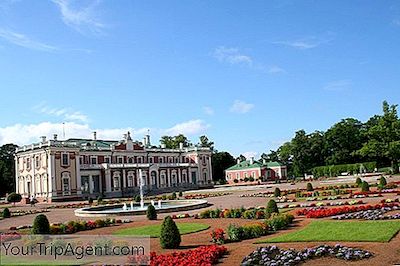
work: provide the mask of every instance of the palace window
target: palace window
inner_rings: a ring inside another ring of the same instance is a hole
[[[123,158],[124,157],[120,156],[118,158],[118,163],[121,164],[123,163]]]
[[[36,168],[40,168],[40,156],[35,156],[35,166]]]
[[[31,168],[31,160],[28,156],[28,158],[26,158],[26,169],[29,171]]]
[[[159,163],[163,163],[163,157],[158,157],[158,161]]]
[[[63,172],[62,175],[62,185],[63,195],[70,195],[70,173],[68,172]]]
[[[154,160],[153,157],[149,157],[149,163],[153,163]]]
[[[130,175],[128,177],[128,187],[133,187],[133,177],[134,176]]]
[[[137,157],[137,163],[142,163],[142,157]]]
[[[92,165],[97,164],[97,156],[92,156],[91,159],[91,163]]]
[[[110,158],[111,157],[107,156],[104,158],[104,162],[108,164],[110,163]]]
[[[69,164],[69,154],[67,153],[62,153],[62,158],[61,165],[64,166],[68,166]]]

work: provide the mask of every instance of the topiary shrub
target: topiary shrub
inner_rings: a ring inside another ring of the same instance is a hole
[[[277,205],[275,201],[276,200],[270,200],[267,205],[266,212],[266,213],[270,214],[275,213],[279,213],[279,210]]]
[[[382,176],[379,181],[379,188],[383,189],[387,184],[387,181],[386,181],[385,177]]]
[[[364,192],[369,192],[369,186],[368,182],[364,181],[363,182],[361,186],[361,191]]]
[[[312,184],[311,183],[307,183],[307,187],[306,190],[309,191],[313,191],[314,190]]]
[[[276,186],[274,193],[274,197],[280,197],[281,196],[281,192],[279,188],[277,187]]]
[[[250,177],[249,180],[250,182],[254,182],[255,178],[254,180],[254,177]]]
[[[249,180],[248,176],[247,178],[246,176],[244,179],[244,182],[248,182]]]
[[[88,203],[91,204],[93,204],[93,198],[89,197],[88,199]]]
[[[150,220],[157,220],[157,213],[155,207],[151,204],[150,204],[147,209],[146,214],[147,218]]]
[[[176,192],[173,192],[171,195],[170,199],[173,200],[175,200],[177,197]]]
[[[97,203],[100,204],[103,202],[103,198],[101,195],[97,197]]]
[[[136,195],[135,197],[135,201],[138,202],[142,201],[141,200],[141,199],[140,195]]]
[[[237,179],[232,180],[235,182],[233,183],[238,183],[240,181]]]
[[[356,185],[359,187],[361,187],[362,182],[363,182],[360,177],[357,177],[356,181]]]
[[[32,227],[32,234],[49,234],[50,232],[50,225],[46,215],[42,214],[40,214],[35,217]]]
[[[20,194],[13,192],[9,194],[7,198],[7,199],[8,202],[13,203],[14,206],[16,202],[20,202],[22,198],[22,196]]]
[[[162,248],[165,249],[173,249],[178,248],[181,242],[181,236],[176,224],[170,216],[166,216],[163,221],[162,225],[161,226],[160,243]]]
[[[178,197],[182,197],[183,196],[183,192],[181,190],[178,195],[180,196]]]
[[[8,208],[5,208],[2,213],[2,217],[5,218],[10,218],[11,216],[11,214]]]

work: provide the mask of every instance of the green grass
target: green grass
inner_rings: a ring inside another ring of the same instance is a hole
[[[156,224],[158,225],[152,225],[136,227],[127,228],[118,230],[113,233],[115,235],[123,235],[142,236],[159,237],[160,235],[161,228],[161,224]],[[181,234],[181,235],[186,234],[193,233],[205,230],[209,228],[210,226],[206,224],[198,223],[176,223]]]
[[[257,243],[273,243],[296,242],[316,242],[337,241],[360,242],[389,242],[396,234],[400,229],[400,222],[396,221],[314,221],[301,230],[300,230],[275,237],[258,241]]]

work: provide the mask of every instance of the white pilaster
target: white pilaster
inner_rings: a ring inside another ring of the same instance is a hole
[[[76,183],[77,195],[81,195],[82,194],[81,187],[81,182],[80,165],[79,154],[75,154],[75,158],[76,172]]]

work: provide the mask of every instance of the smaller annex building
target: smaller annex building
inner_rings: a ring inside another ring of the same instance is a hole
[[[268,162],[265,160],[260,161],[256,161],[252,158],[249,159],[251,160],[241,161],[238,160],[237,164],[225,170],[225,175],[227,183],[234,183],[252,181],[272,181],[278,179],[287,179],[287,167],[279,162]]]

